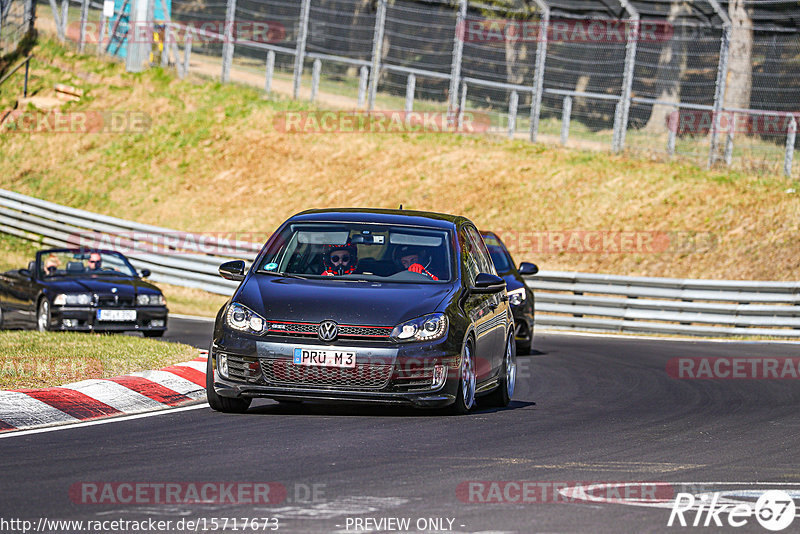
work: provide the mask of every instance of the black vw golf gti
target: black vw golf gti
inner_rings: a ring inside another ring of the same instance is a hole
[[[242,283],[217,315],[207,374],[208,401],[213,409],[236,413],[246,410],[254,397],[293,402],[304,400],[401,404],[422,407],[448,407],[453,413],[462,414],[473,408],[477,396],[482,404],[504,406],[509,403],[516,381],[516,355],[513,320],[504,282],[496,273],[488,250],[475,226],[465,217],[401,210],[310,210],[291,217],[270,238],[246,274],[244,261],[231,261],[220,266],[220,275]]]

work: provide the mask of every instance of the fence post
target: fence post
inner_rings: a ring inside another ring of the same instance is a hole
[[[186,39],[184,48],[183,69],[182,68],[183,76],[181,77],[186,77],[189,73],[191,52],[192,48],[193,32],[190,28],[186,35],[185,39]]]
[[[616,133],[613,145],[613,150],[617,152],[621,151],[624,147],[629,114],[631,94],[638,40],[640,31],[640,18],[636,9],[626,0],[620,0],[620,4],[626,11],[630,17],[626,25],[626,54],[623,75],[623,79],[619,113],[615,114],[615,122],[614,129]]]
[[[466,82],[463,82],[461,87],[460,104],[458,109],[457,122],[457,131],[460,132],[463,130],[463,119],[466,106],[467,98],[467,86]]]
[[[265,89],[266,94],[269,95],[271,92],[272,80],[274,71],[275,57],[275,53],[273,50],[269,50],[267,55],[266,66]]]
[[[667,123],[668,132],[667,153],[672,157],[675,153],[677,131],[680,118],[680,110],[678,107],[674,107],[672,113],[670,113]]]
[[[152,18],[147,15],[153,12],[152,8],[153,0],[136,0],[132,1],[129,20],[128,44],[127,48],[126,65],[127,72],[141,72],[144,67],[145,60],[149,61],[150,43],[152,43]]]
[[[234,52],[235,40],[234,31],[236,4],[236,0],[227,0],[226,15],[224,32],[224,39],[222,55],[222,62],[221,83],[228,83],[230,79],[230,73]]]
[[[708,0],[709,4],[723,23],[723,30],[720,42],[720,49],[718,65],[715,84],[715,94],[714,98],[711,134],[709,151],[708,166],[712,166],[715,162],[717,158],[718,148],[719,122],[725,96],[728,67],[730,38],[732,29],[732,24],[727,12],[727,8],[724,10],[717,0]],[[727,140],[726,142],[726,152],[727,150]]]
[[[304,67],[305,53],[308,29],[310,5],[310,0],[302,0],[301,7],[298,34],[296,46],[295,57],[293,85],[293,98],[297,99],[299,95],[302,75]]]
[[[510,95],[509,106],[509,112],[508,135],[509,139],[513,139],[514,135],[516,131],[516,122],[518,107],[518,102],[519,98],[516,90],[513,90]]]
[[[164,34],[162,46],[161,57],[161,67],[167,67],[169,63],[169,45],[171,38],[171,26],[169,23],[165,23],[164,28]]]
[[[468,0],[459,0],[459,6],[456,19],[456,25],[454,35],[453,50],[449,88],[448,91],[448,104],[447,117],[448,123],[452,124],[453,120],[455,116],[459,97],[458,90],[460,82],[463,52],[463,45],[465,34],[465,24],[468,5]]]
[[[35,15],[35,11],[36,5],[34,0],[25,0],[25,6],[24,19],[26,27],[26,34],[30,34],[34,31]]]
[[[537,5],[542,13],[540,23],[535,62],[535,68],[533,89],[530,113],[530,124],[529,135],[530,141],[535,143],[537,141],[541,109],[541,103],[543,95],[543,85],[547,48],[549,26],[550,12],[549,6],[542,0],[536,0]]]
[[[726,142],[724,152],[724,158],[726,165],[730,166],[732,162],[732,155],[734,147],[734,135],[736,127],[736,113],[732,111],[729,126],[729,130],[726,138]]]
[[[65,40],[65,36],[63,30],[63,26],[61,22],[61,18],[59,12],[58,7],[55,0],[49,0],[54,20],[56,27],[59,40],[63,43]]]
[[[62,30],[62,34],[64,37],[65,42],[66,40],[66,34],[68,22],[69,7],[68,2],[70,0],[62,0],[62,5],[61,7],[62,11],[61,16]]]
[[[321,59],[315,59],[313,63],[312,72],[312,82],[311,89],[310,102],[314,102],[318,92],[321,70]]]
[[[367,66],[362,65],[360,69],[360,73],[358,89],[358,101],[357,105],[359,109],[364,108],[366,100],[366,96],[369,74],[369,70]]]
[[[415,75],[412,73],[408,75],[406,88],[405,103],[405,111],[408,113],[413,111],[413,107],[415,94],[415,84],[416,80]]]
[[[561,136],[560,141],[562,145],[566,145],[568,140],[569,134],[571,116],[572,102],[572,96],[565,96],[562,107],[562,119]]]
[[[375,102],[380,73],[381,58],[383,47],[383,43],[387,5],[387,0],[378,0],[378,8],[376,16],[375,26],[373,40],[372,63],[370,71],[370,79],[367,109],[372,112]]]
[[[88,16],[89,0],[81,0],[80,28],[79,39],[79,54],[84,52],[86,33],[86,28]]]
[[[787,178],[792,178],[792,168],[794,147],[796,138],[797,126],[796,118],[792,114],[788,127],[784,163],[784,173]]]

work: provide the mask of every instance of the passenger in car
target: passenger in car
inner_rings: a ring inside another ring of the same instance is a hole
[[[352,274],[355,272],[358,263],[356,246],[348,242],[344,245],[329,245],[328,251],[324,254],[323,259],[325,267],[325,271],[321,273],[324,276],[337,276]]]

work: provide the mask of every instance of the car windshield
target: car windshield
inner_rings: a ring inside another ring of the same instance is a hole
[[[66,250],[54,250],[39,252],[39,273],[42,277],[65,276],[82,276],[107,275],[135,277],[136,273],[133,268],[121,254],[113,252],[78,252]]]
[[[288,225],[275,239],[258,267],[257,273],[310,278],[329,279],[370,280],[409,283],[442,283],[452,279],[452,259],[450,231],[440,229],[357,223],[298,223]]]
[[[501,242],[496,238],[490,235],[483,235],[484,241],[487,247],[497,272],[507,272],[512,270],[512,267],[505,249]]]

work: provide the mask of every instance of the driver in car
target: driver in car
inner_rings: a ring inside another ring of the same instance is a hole
[[[427,253],[417,247],[407,246],[402,246],[397,250],[396,255],[399,263],[404,270],[424,274],[434,280],[439,280],[439,278],[427,270],[427,266],[431,263]],[[425,265],[421,264],[424,260]]]
[[[87,262],[89,270],[102,270],[102,256],[98,253],[91,253],[88,262]]]
[[[357,247],[349,242],[344,245],[329,245],[329,250],[324,254],[323,259],[325,270],[322,274],[324,276],[339,276],[351,274],[355,272],[357,265]]]

